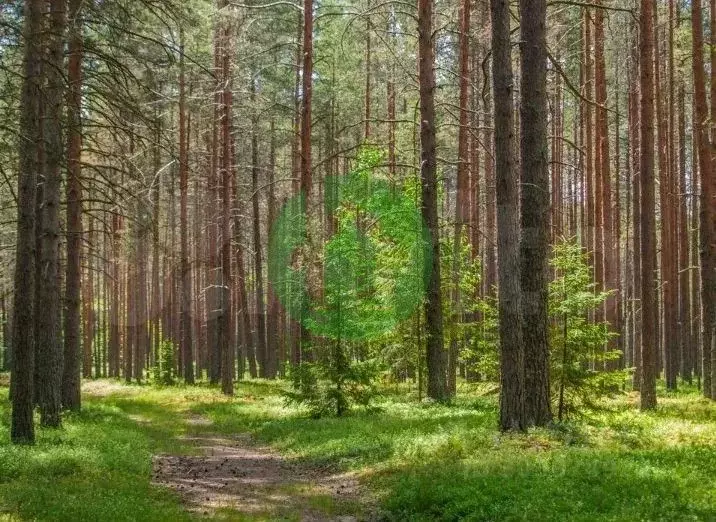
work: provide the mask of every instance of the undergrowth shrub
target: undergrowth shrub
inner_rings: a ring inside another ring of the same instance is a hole
[[[291,387],[289,391],[284,392],[287,403],[301,405],[307,407],[312,417],[316,418],[333,415],[341,416],[348,412],[354,405],[366,407],[380,394],[376,382],[382,368],[376,360],[368,360],[336,365],[335,361],[325,362],[304,362],[290,367],[289,372]]]

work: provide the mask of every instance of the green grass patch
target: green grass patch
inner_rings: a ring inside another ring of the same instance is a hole
[[[498,434],[496,397],[490,386],[465,386],[452,406],[419,404],[404,388],[392,389],[373,411],[357,410],[345,418],[309,419],[305,412],[283,405],[283,383],[259,381],[236,384],[236,396],[228,399],[209,386],[157,388],[119,385],[102,380],[92,386],[108,386],[101,396],[86,396],[82,414],[66,416],[62,430],[40,430],[36,447],[15,447],[9,444],[9,407],[6,390],[0,390],[0,516],[32,520],[189,520],[175,496],[151,484],[151,455],[158,453],[189,453],[195,449],[181,438],[185,433],[208,432],[230,435],[249,432],[258,440],[291,457],[338,470],[355,470],[380,502],[388,520],[445,521],[479,520],[670,521],[716,521],[716,404],[700,398],[694,388],[661,396],[658,410],[644,415],[637,410],[635,394],[624,394],[603,402],[603,409],[549,429],[533,430],[523,436]],[[240,516],[231,510],[219,510],[214,517],[224,520],[290,520],[290,516],[269,513]],[[308,506],[321,513],[346,512],[329,495],[305,499]],[[186,423],[196,415],[208,418],[212,423]]]
[[[82,413],[65,416],[62,430],[38,429],[36,446],[13,446],[9,440],[10,407],[7,398],[7,389],[0,389],[0,514],[12,515],[23,520],[81,521],[98,520],[129,521],[175,521],[188,520],[188,516],[183,512],[176,497],[165,489],[151,485],[152,454],[164,447],[164,442],[172,440],[174,433],[172,429],[137,423],[111,399],[85,399]],[[153,415],[155,405],[138,403],[136,411]]]
[[[212,430],[228,433],[250,430],[258,439],[296,457],[340,469],[359,470],[382,501],[390,520],[615,520],[693,520],[716,521],[716,404],[701,398],[694,388],[664,397],[655,413],[643,414],[638,411],[635,396],[626,394],[604,401],[602,410],[549,429],[533,430],[524,435],[500,435],[495,428],[497,424],[496,396],[486,393],[487,387],[465,387],[457,401],[450,406],[417,404],[407,393],[393,393],[380,403],[377,411],[357,411],[345,418],[310,419],[295,410],[283,407],[279,384],[257,383],[240,387],[235,401],[193,405],[192,411],[208,415],[213,421]]]

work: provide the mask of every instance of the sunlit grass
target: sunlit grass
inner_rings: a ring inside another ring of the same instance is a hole
[[[9,405],[7,401],[7,388],[0,392],[0,513],[12,514],[23,520],[47,520],[70,521],[111,520],[115,521],[152,520],[180,521],[189,519],[181,509],[175,496],[165,490],[151,485],[151,454],[173,438],[174,429],[156,427],[140,426],[129,418],[120,406],[107,399],[85,401],[83,412],[78,415],[65,415],[63,428],[59,430],[38,429],[36,446],[14,446],[9,443]]]
[[[462,386],[460,396],[451,406],[416,403],[414,393],[402,387],[391,388],[373,411],[357,410],[345,418],[309,419],[305,412],[284,406],[283,383],[260,381],[237,383],[235,397],[227,398],[210,386],[180,387],[123,386],[106,380],[93,383],[82,414],[67,416],[62,431],[40,430],[38,444],[32,448],[12,447],[8,438],[9,409],[4,389],[0,394],[0,513],[41,520],[188,520],[174,495],[151,485],[151,455],[162,452],[185,453],[196,451],[182,436],[198,432],[251,433],[258,442],[270,445],[290,457],[341,470],[354,470],[383,507],[388,520],[716,520],[716,406],[691,389],[662,396],[656,412],[639,413],[636,394],[620,394],[602,403],[602,408],[548,429],[538,429],[522,435],[500,435],[496,430],[497,408],[493,385]],[[215,514],[224,520],[271,520],[271,514],[242,517],[227,510]],[[317,497],[311,500],[319,510],[330,512],[332,499]],[[186,422],[195,417],[211,422]]]
[[[635,394],[621,394],[603,402],[601,409],[547,429],[537,429],[523,435],[500,435],[496,430],[496,398],[486,386],[466,391],[452,406],[418,404],[401,393],[390,394],[379,406],[378,411],[357,411],[347,418],[311,420],[297,412],[283,408],[277,387],[265,384],[266,395],[251,400],[195,405],[191,410],[208,415],[214,422],[212,429],[227,432],[250,430],[258,439],[296,457],[344,469],[358,470],[379,496],[394,520],[716,520],[716,405],[702,398],[694,388],[662,399],[656,413],[639,413]]]

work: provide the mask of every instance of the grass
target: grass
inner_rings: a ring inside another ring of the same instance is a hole
[[[0,392],[0,521],[5,513],[9,520],[41,520],[80,521],[99,520],[128,521],[177,521],[188,520],[188,516],[183,512],[175,496],[150,484],[152,454],[163,449],[163,442],[172,440],[174,433],[169,424],[159,427],[140,426],[112,400],[86,399],[82,413],[65,417],[63,429],[38,429],[37,444],[30,447],[14,446],[9,443],[9,405],[7,401],[7,388]]]
[[[36,448],[17,448],[9,445],[6,391],[0,397],[0,521],[4,512],[29,520],[186,520],[176,497],[150,484],[151,455],[158,452],[184,453],[193,450],[176,438],[189,429],[230,434],[248,432],[287,455],[318,465],[357,471],[381,503],[389,520],[613,520],[716,521],[716,404],[700,398],[694,389],[668,395],[661,390],[659,408],[651,414],[638,413],[633,395],[623,395],[604,403],[604,410],[550,429],[534,430],[524,435],[501,436],[496,430],[496,397],[479,386],[462,388],[459,399],[451,406],[417,404],[406,392],[392,391],[382,400],[377,411],[357,411],[344,419],[308,419],[301,411],[283,406],[281,384],[260,381],[238,384],[235,398],[227,399],[211,388],[166,388],[110,386],[106,397],[87,397],[83,414],[67,417],[63,431],[41,430]],[[213,424],[187,426],[185,419],[191,414],[209,417]],[[230,513],[220,513],[221,519],[238,519]]]

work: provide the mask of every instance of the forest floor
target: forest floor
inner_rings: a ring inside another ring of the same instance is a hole
[[[9,520],[165,520],[180,521],[207,518],[226,520],[439,520],[716,521],[716,404],[701,399],[694,388],[670,394],[660,390],[660,406],[655,413],[639,414],[635,394],[623,394],[602,403],[602,409],[547,429],[533,430],[523,435],[500,435],[496,430],[496,398],[490,386],[463,386],[454,405],[444,406],[416,403],[414,393],[404,388],[387,388],[384,399],[371,411],[358,410],[344,418],[311,419],[299,410],[285,406],[281,392],[283,384],[258,381],[237,384],[235,397],[227,398],[209,386],[183,387],[128,386],[102,379],[85,385],[83,413],[66,416],[62,430],[39,429],[35,447],[15,447],[9,444],[9,407],[6,388],[0,387],[0,521]]]
[[[367,494],[352,473],[338,471],[330,467],[312,466],[304,462],[296,462],[265,446],[258,445],[249,434],[224,435],[208,432],[213,422],[205,416],[194,414],[185,419],[190,429],[182,438],[199,449],[199,455],[182,455],[168,454],[156,455],[153,460],[154,483],[171,488],[178,493],[187,509],[198,515],[208,516],[240,514],[244,517],[295,520],[310,522],[356,522],[359,516],[363,519],[375,518],[366,511]],[[196,427],[204,428],[198,433]]]

